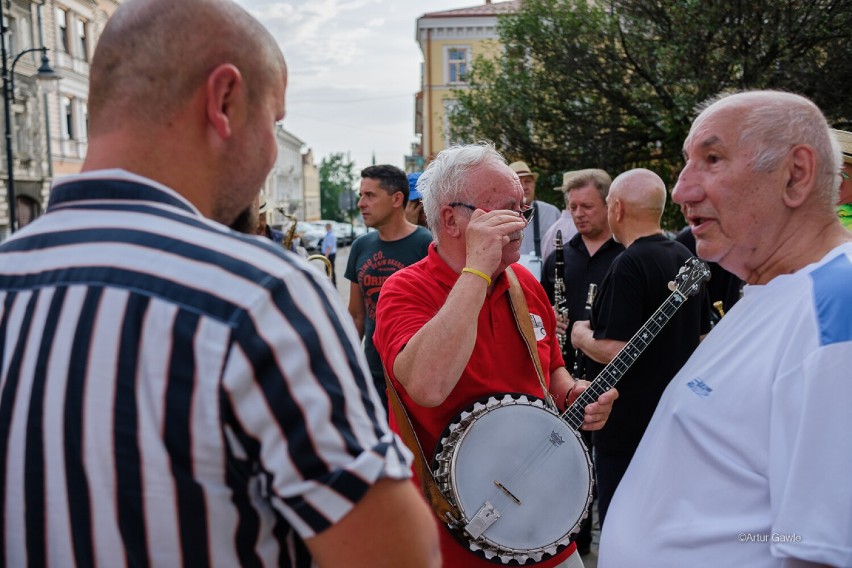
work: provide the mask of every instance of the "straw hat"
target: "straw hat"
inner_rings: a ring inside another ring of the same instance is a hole
[[[852,133],[846,131],[831,129],[832,134],[834,135],[839,144],[843,157],[843,163],[852,164]]]
[[[517,161],[510,164],[509,166],[519,177],[532,176],[534,180],[538,180],[539,174],[531,171],[529,167],[525,162],[521,161]]]

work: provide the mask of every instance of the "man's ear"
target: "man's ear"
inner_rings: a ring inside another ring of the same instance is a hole
[[[239,117],[240,107],[245,105],[245,95],[244,82],[239,70],[233,64],[222,64],[215,68],[208,76],[206,84],[207,103],[206,110],[207,120],[220,138],[226,139],[231,136],[233,128],[233,121]]]
[[[403,207],[404,199],[404,194],[400,191],[395,191],[392,196],[392,203],[394,207]]]
[[[615,220],[620,223],[624,218],[624,205],[622,201],[618,199],[614,199],[612,206],[614,208]]]
[[[790,208],[796,208],[802,205],[814,189],[817,160],[813,148],[806,145],[797,145],[791,149],[788,159],[785,163],[786,171],[788,175],[787,182],[783,191],[783,199],[786,206]]]
[[[440,210],[439,221],[444,227],[448,235],[455,238],[461,236],[462,232],[458,224],[456,215],[452,207],[445,206]]]

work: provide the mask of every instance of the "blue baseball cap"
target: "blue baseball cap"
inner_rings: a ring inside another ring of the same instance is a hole
[[[409,196],[409,201],[418,200],[422,198],[421,194],[416,189],[417,182],[422,173],[423,172],[407,173],[407,177],[410,189]]]

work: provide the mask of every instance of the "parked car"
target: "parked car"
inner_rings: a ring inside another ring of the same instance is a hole
[[[324,235],[326,230],[325,228],[326,224],[332,224],[332,229],[336,237],[338,246],[350,245],[353,239],[351,225],[347,223],[321,219],[317,221],[311,221],[310,223],[322,230]]]
[[[354,239],[354,230],[351,223],[341,222],[336,222],[333,230],[338,240],[338,244],[346,245],[350,245]]]
[[[320,251],[321,245],[326,233],[324,226],[321,228],[313,223],[300,221],[297,225],[296,234],[300,240],[300,245],[306,249],[310,253]]]

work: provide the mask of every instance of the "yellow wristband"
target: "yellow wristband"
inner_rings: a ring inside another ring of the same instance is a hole
[[[486,281],[488,286],[490,286],[492,282],[491,278],[483,272],[473,268],[464,267],[461,272],[464,273],[470,273],[480,277]]]

